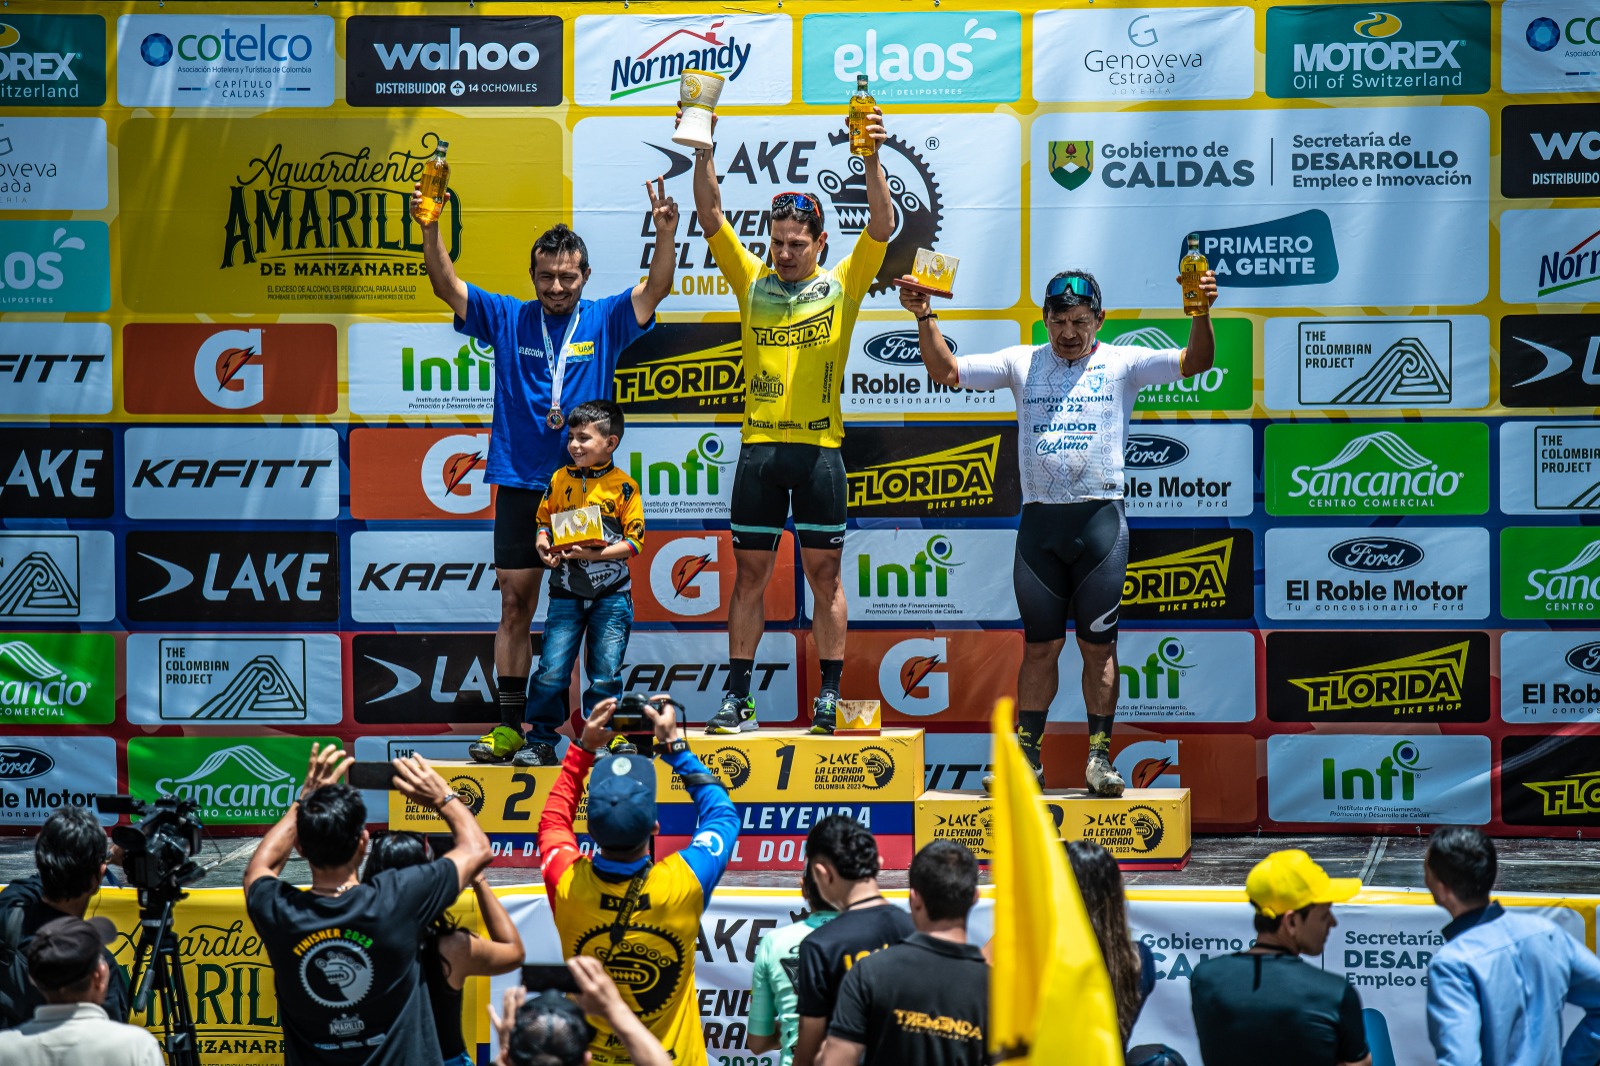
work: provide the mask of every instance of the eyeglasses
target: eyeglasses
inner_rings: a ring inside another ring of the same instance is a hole
[[[1093,300],[1097,294],[1094,285],[1086,278],[1075,275],[1063,275],[1051,279],[1047,286],[1045,295],[1047,299],[1060,297],[1069,292],[1078,297]]]
[[[802,213],[813,214],[820,220],[823,216],[823,211],[820,202],[812,195],[796,191],[785,191],[774,196],[771,204],[772,209],[791,208]]]

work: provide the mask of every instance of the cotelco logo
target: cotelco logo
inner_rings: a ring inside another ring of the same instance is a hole
[[[559,17],[543,16],[449,18],[413,15],[396,17],[355,15],[346,21],[347,47],[346,102],[359,107],[449,106],[530,107],[558,105],[562,97],[562,22]]]

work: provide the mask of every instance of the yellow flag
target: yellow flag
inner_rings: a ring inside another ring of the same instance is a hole
[[[1005,698],[996,705],[993,721],[993,786],[990,866],[995,889],[988,1043],[992,1063],[1015,1062],[1054,1066],[1123,1066],[1119,1024],[1109,977],[1063,846],[1041,802],[1039,786],[1012,732],[1013,702]]]

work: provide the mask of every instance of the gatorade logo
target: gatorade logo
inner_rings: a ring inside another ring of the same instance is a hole
[[[719,560],[720,544],[716,536],[678,538],[658,552],[650,562],[650,585],[657,599],[672,614],[690,617],[700,617],[715,612],[721,604],[721,575],[718,570],[710,568]]]
[[[421,470],[422,489],[430,502],[441,511],[457,515],[475,514],[487,509],[492,501],[492,487],[483,480],[489,441],[489,433],[452,435],[442,438],[433,444],[424,455]]]
[[[896,644],[881,658],[878,673],[878,688],[892,709],[902,714],[921,717],[935,715],[950,707],[950,683],[946,638],[908,638]]]

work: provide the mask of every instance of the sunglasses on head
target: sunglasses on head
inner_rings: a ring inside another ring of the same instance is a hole
[[[820,220],[823,216],[822,206],[814,196],[806,193],[794,191],[786,191],[778,194],[773,198],[771,207],[775,210],[782,208],[791,208],[802,213],[813,214]]]
[[[1094,287],[1090,281],[1084,277],[1073,275],[1055,277],[1048,283],[1045,294],[1047,299],[1060,297],[1069,293],[1081,298],[1093,299],[1095,295]]]

